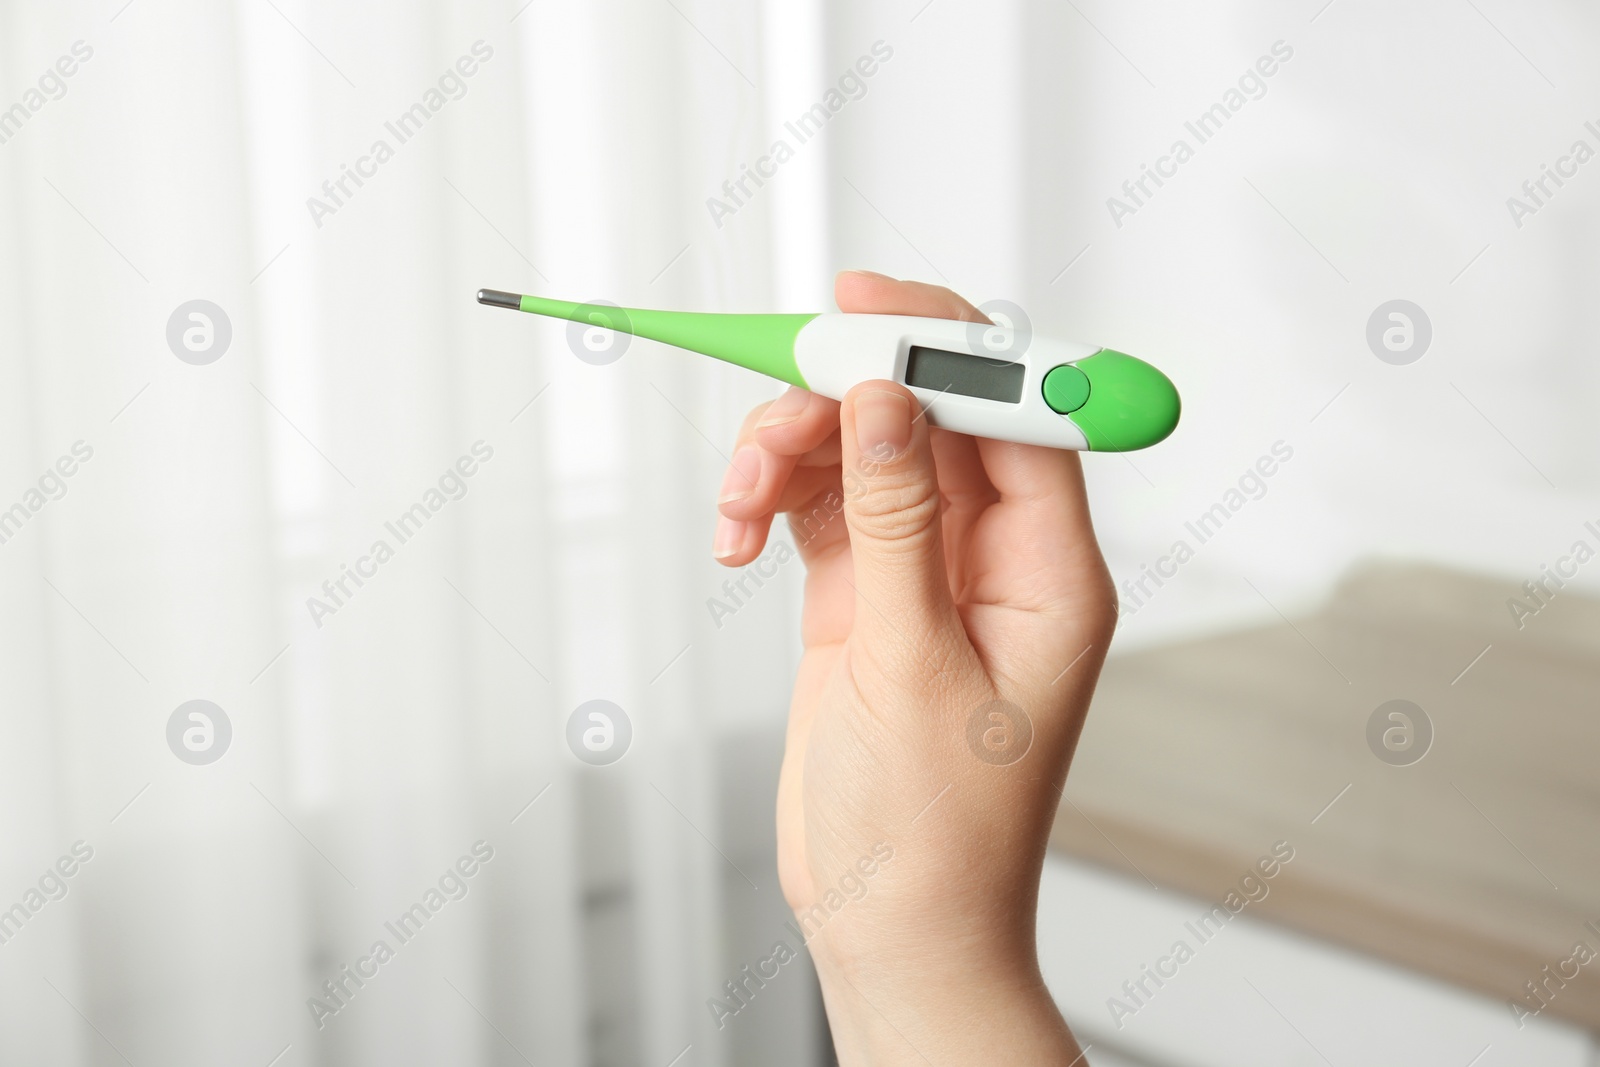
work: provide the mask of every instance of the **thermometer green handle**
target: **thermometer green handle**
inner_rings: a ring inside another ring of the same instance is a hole
[[[1178,422],[1181,406],[1174,384],[1154,366],[1111,349],[1018,334],[1009,328],[951,320],[889,315],[839,314],[727,314],[662,311],[569,302],[490,290],[478,291],[479,303],[562,319],[643,337],[698,352],[838,400],[860,381],[887,379],[906,385],[920,401],[931,425],[976,436],[1068,449],[1119,452],[1145,448],[1167,438]]]

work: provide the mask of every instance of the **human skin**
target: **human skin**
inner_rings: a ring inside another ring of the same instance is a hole
[[[745,566],[761,553],[775,515],[786,514],[807,570],[802,621],[804,650],[793,692],[777,800],[778,870],[785,897],[807,931],[841,1065],[1074,1063],[1080,1051],[1043,984],[1034,943],[1038,889],[1048,836],[1071,758],[1115,623],[1115,591],[1094,536],[1078,454],[931,430],[911,393],[893,382],[856,385],[841,403],[797,389],[749,413],[721,492],[713,555],[727,567]],[[972,305],[944,288],[847,271],[835,281],[841,311],[987,321]]]

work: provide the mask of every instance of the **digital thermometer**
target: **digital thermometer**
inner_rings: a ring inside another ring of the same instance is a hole
[[[839,400],[859,382],[882,379],[903,383],[919,400],[931,425],[974,436],[1081,451],[1130,451],[1151,446],[1171,434],[1179,419],[1180,399],[1171,381],[1152,365],[1111,349],[1023,335],[1009,328],[955,320],[872,314],[731,314],[674,312],[577,303],[481,289],[479,303],[562,319],[659,341],[745,367],[807,390]]]

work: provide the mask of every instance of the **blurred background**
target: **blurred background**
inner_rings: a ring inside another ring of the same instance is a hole
[[[1120,631],[1067,790],[1043,894],[1039,947],[1052,988],[1096,1065],[1326,1064],[1593,1065],[1600,1018],[1597,742],[1600,372],[1593,341],[1600,204],[1600,14],[1571,0],[1217,2],[549,0],[314,4],[299,0],[0,0],[0,910],[0,1063],[371,1064],[813,1065],[830,1062],[818,993],[802,960],[718,1020],[727,983],[790,935],[773,864],[772,804],[797,633],[799,563],[765,565],[736,588],[710,558],[713,502],[739,421],[774,383],[686,353],[478,307],[479,286],[690,311],[830,310],[833,271],[858,267],[943,284],[1040,332],[1119,347],[1162,366],[1185,395],[1184,424],[1158,449],[1085,458],[1101,538],[1123,596]]]

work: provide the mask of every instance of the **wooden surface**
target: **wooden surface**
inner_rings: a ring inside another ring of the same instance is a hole
[[[1102,677],[1052,838],[1057,849],[1216,902],[1280,839],[1297,851],[1250,913],[1532,1009],[1523,983],[1543,981],[1583,941],[1600,954],[1600,895],[1600,602],[1566,589],[1518,630],[1505,601],[1521,592],[1514,581],[1387,564],[1361,569],[1319,612],[1258,628],[1111,658]],[[1375,708],[1396,697],[1416,702],[1431,719],[1435,736],[1426,757],[1408,767],[1385,764],[1368,747],[1365,728]],[[1599,957],[1550,997],[1542,1014],[1600,1029]]]

